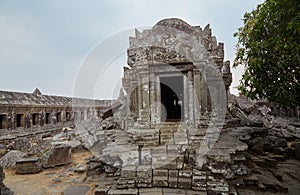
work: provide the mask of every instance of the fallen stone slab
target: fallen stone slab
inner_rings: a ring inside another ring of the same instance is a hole
[[[258,178],[254,175],[253,175],[243,178],[244,184],[247,186],[257,186],[259,182]]]
[[[56,141],[52,143],[59,144],[63,144],[71,146],[71,147],[73,151],[79,149],[83,148],[82,147],[82,145],[80,141],[78,140],[71,140],[67,141]]]
[[[281,182],[276,179],[271,173],[266,172],[265,171],[263,175],[256,175],[259,181],[259,186],[264,190],[270,191],[273,192],[288,192],[288,188],[282,184],[281,183]]]
[[[53,145],[50,151],[46,152],[45,156],[43,160],[43,167],[46,168],[58,166],[68,164],[72,162],[71,153],[71,146],[63,144],[56,144],[58,145]]]
[[[90,187],[85,185],[81,185],[75,186],[76,185],[71,185],[67,187],[63,192],[64,195],[72,195],[79,194],[77,195],[82,194],[87,194],[87,193],[90,189]]]
[[[254,191],[245,189],[237,189],[238,193],[238,194],[249,195],[255,195],[258,194]]]
[[[197,191],[191,190],[187,190],[186,193],[186,195],[207,195],[207,192],[203,191]]]
[[[163,191],[162,188],[140,188],[139,191],[139,195],[163,195]]]
[[[97,187],[95,190],[95,191],[94,195],[107,195],[109,190],[109,187]]]
[[[108,194],[109,195],[137,195],[138,193],[138,189],[127,189],[119,190],[113,189],[109,191]]]
[[[3,167],[4,168],[14,168],[16,163],[16,161],[17,161],[23,158],[27,157],[27,154],[23,152],[16,150],[12,150],[7,153],[0,159],[0,163]]]
[[[83,173],[87,171],[88,169],[87,165],[79,164],[77,165],[76,166],[74,170],[75,172],[79,173]]]
[[[174,194],[179,195],[186,195],[186,191],[181,189],[175,189],[167,188],[163,188],[163,194],[166,195],[176,195]]]
[[[153,186],[156,187],[168,187],[168,176],[153,176]]]
[[[41,163],[39,158],[38,157],[35,157],[31,158],[23,158],[17,161],[16,164],[16,173],[19,174],[23,174],[36,173],[40,172],[42,167],[42,163]]]

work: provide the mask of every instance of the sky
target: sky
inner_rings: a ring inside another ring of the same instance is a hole
[[[209,23],[211,27],[213,35],[217,37],[218,42],[224,42],[225,60],[230,60],[232,65],[235,54],[235,47],[237,39],[232,36],[243,23],[242,19],[245,12],[250,12],[264,0],[228,0],[224,1],[216,0],[134,0],[75,0],[71,1],[63,0],[58,1],[50,0],[39,1],[35,0],[0,0],[0,90],[27,92],[33,92],[35,88],[39,88],[43,94],[108,99],[116,98],[119,91],[124,66],[127,62],[126,55],[126,49],[128,45],[128,35],[133,34],[135,28],[141,29],[150,28],[159,21],[166,18],[179,18],[194,26],[199,26],[203,28]],[[100,69],[96,71],[90,69],[84,76],[91,77],[97,73],[97,77],[91,82],[88,78],[82,86],[92,86],[93,90],[88,92],[84,90],[79,93],[74,93],[78,79],[83,82],[84,78],[80,78],[84,65],[99,45],[103,48],[98,52],[102,53],[103,58],[94,58],[93,63]],[[238,94],[236,87],[243,71],[242,67],[233,70],[233,82],[231,86],[231,93]],[[110,56],[106,52],[112,52]],[[123,49],[114,49],[118,47]]]

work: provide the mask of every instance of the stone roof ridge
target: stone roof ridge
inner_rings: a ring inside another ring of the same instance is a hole
[[[129,38],[129,49],[141,47],[147,47],[153,45],[164,47],[168,47],[176,45],[178,44],[172,42],[177,39],[184,39],[193,37],[196,39],[210,51],[210,42],[214,42],[218,43],[215,37],[212,36],[212,31],[209,23],[203,29],[199,26],[193,26],[189,24],[181,19],[177,18],[167,18],[161,20],[154,25],[151,29],[146,29],[142,31],[135,29],[135,36]]]
[[[36,96],[42,95],[41,91],[37,88],[33,91],[33,95],[38,95]]]
[[[87,105],[92,103],[96,105],[105,105],[112,104],[108,102],[113,101],[114,100],[104,100],[94,99],[84,98],[70,97],[64,96],[50,95],[46,95],[42,94],[38,88],[36,88],[33,93],[17,92],[0,90],[0,104],[9,104],[38,105],[69,105],[73,103]]]
[[[185,28],[193,30],[193,27],[186,22],[181,19],[177,18],[168,18],[161,20],[154,25],[154,27],[157,26],[164,26],[177,28],[181,29]]]

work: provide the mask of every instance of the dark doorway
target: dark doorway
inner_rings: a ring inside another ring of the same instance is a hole
[[[51,123],[51,114],[50,113],[46,113],[45,122],[47,124]]]
[[[2,114],[0,114],[0,129],[6,129],[6,115]]]
[[[61,122],[61,118],[62,120],[61,116],[62,118],[61,113],[61,112],[57,112],[56,115],[56,117],[57,123]]]
[[[16,126],[19,127],[25,127],[25,115],[23,114],[17,114],[16,117]]]
[[[179,120],[184,117],[183,116],[183,77],[181,76],[176,76],[172,77],[160,77],[161,98],[161,102],[164,106],[166,110],[166,114],[164,112],[163,108],[161,112],[162,114],[162,118],[166,117],[167,122],[168,121],[174,121]],[[163,117],[163,113],[167,115]]]

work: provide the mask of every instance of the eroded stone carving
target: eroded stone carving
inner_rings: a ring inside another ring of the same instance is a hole
[[[199,125],[199,118],[203,115],[212,111],[216,105],[223,105],[218,110],[222,107],[227,108],[226,97],[232,80],[229,61],[224,63],[224,43],[218,43],[216,37],[212,35],[209,24],[203,29],[199,26],[192,26],[179,19],[171,18],[160,21],[150,29],[144,30],[140,33],[137,29],[134,37],[129,37],[128,60],[128,67],[124,68],[123,88],[126,92],[128,105],[127,116],[132,116],[137,119],[135,125],[145,128],[153,127],[163,122],[164,118],[162,112],[163,107],[166,107],[167,113],[172,111],[176,112],[176,105],[180,111],[180,120],[185,121],[191,126],[195,126]],[[181,89],[175,92],[178,97],[174,99],[168,97],[168,101],[174,102],[174,108],[162,100],[164,92],[161,85],[164,79],[168,86],[172,82],[177,82],[182,83]],[[225,100],[225,103],[212,101],[212,96],[216,100]],[[178,76],[178,81],[168,81],[164,78],[171,80]],[[222,93],[222,87],[226,88],[224,93]],[[126,118],[127,123],[129,118]]]

